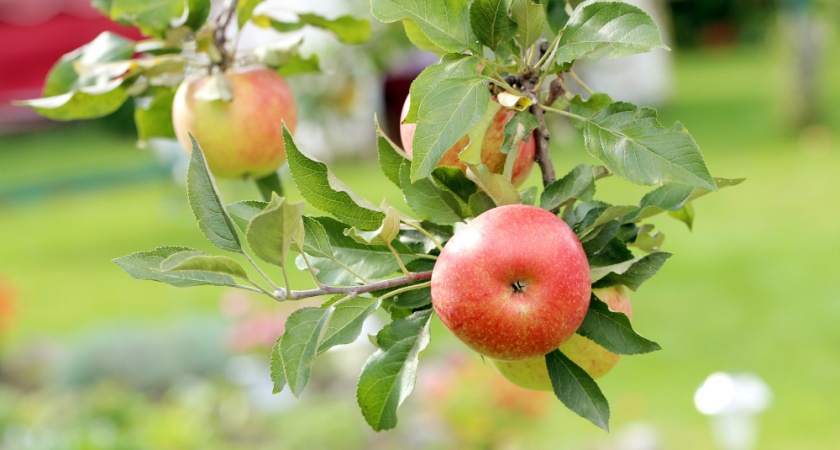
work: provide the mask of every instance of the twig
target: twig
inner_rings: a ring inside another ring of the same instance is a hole
[[[339,294],[353,294],[357,295],[370,292],[403,285],[419,281],[423,281],[431,279],[432,271],[426,271],[424,272],[410,273],[410,276],[405,276],[371,283],[359,286],[323,286],[316,289],[297,291],[291,291],[288,295],[284,297],[285,291],[278,290],[273,297],[279,300],[298,300],[317,296]]]
[[[221,13],[217,21],[217,27],[214,31],[213,39],[214,45],[218,50],[221,56],[221,60],[218,65],[221,72],[223,72],[230,68],[234,59],[234,55],[231,55],[226,46],[226,31],[231,21],[235,14],[237,8],[238,0],[230,0]]]
[[[571,68],[568,72],[577,83],[586,91],[591,95],[594,93],[593,90],[588,87],[576,74]]]
[[[431,240],[438,249],[439,251],[443,251],[443,247],[441,243],[432,235],[427,231],[418,225],[415,224],[408,221],[404,221],[403,223],[415,229],[423,234]]]
[[[528,96],[533,101],[529,111],[537,118],[539,126],[534,132],[534,137],[536,141],[536,151],[535,160],[538,164],[542,172],[543,185],[547,186],[556,180],[556,176],[550,153],[550,134],[547,128],[543,111],[543,107],[540,103],[538,92],[535,90],[536,82],[533,77],[527,77],[522,80]]]

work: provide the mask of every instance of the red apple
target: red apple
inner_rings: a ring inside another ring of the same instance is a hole
[[[559,346],[560,351],[566,356],[586,371],[592,378],[596,379],[601,377],[613,369],[620,359],[620,355],[611,352],[585,337],[576,334]],[[538,357],[530,360],[513,362],[492,361],[493,365],[503,376],[514,384],[527,389],[542,391],[553,391],[544,357]],[[607,303],[611,310],[624,313],[632,320],[631,305],[627,291],[622,285],[612,287],[592,290],[598,298]]]
[[[504,173],[505,162],[508,155],[501,152],[501,148],[504,138],[504,127],[515,113],[513,109],[502,107],[496,114],[488,128],[483,141],[481,151],[481,160],[488,168],[491,173]],[[512,172],[512,184],[518,188],[528,177],[533,167],[535,155],[535,141],[532,135],[528,142],[520,141],[517,155]],[[465,171],[466,167],[465,163],[458,158],[458,154],[470,143],[469,136],[465,135],[444,153],[438,165],[458,167]],[[410,96],[407,96],[400,118],[400,129],[401,141],[406,152],[410,157],[412,154],[412,143],[416,128],[416,123],[402,123],[408,112],[410,103]]]
[[[520,361],[542,356],[555,349],[573,335],[581,323],[588,309],[591,288],[588,262],[580,242],[566,223],[551,212],[530,205],[508,205],[492,209],[480,215],[457,232],[447,243],[436,262],[431,280],[431,293],[433,306],[442,323],[457,337],[475,351],[490,358],[505,361]]]
[[[211,172],[218,177],[229,178],[260,178],[273,172],[286,161],[286,154],[282,133],[281,120],[285,122],[290,131],[294,130],[297,118],[293,96],[286,82],[274,71],[261,65],[228,70],[224,75],[232,87],[232,101],[202,99],[198,93],[215,80],[209,75],[188,78],[179,87],[174,98],[172,114],[174,127],[178,140],[189,154],[192,146],[188,133],[192,133],[201,146]]]

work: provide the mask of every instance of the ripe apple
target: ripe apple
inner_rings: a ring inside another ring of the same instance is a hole
[[[543,356],[571,337],[582,322],[588,309],[591,288],[588,261],[579,241],[567,224],[551,212],[530,205],[508,205],[492,209],[480,215],[458,231],[447,243],[435,264],[431,280],[431,296],[434,309],[443,324],[457,337],[475,351],[490,358],[505,361],[519,361]]]
[[[513,109],[503,107],[497,112],[487,130],[481,149],[481,160],[488,168],[491,173],[504,173],[505,162],[508,155],[501,152],[501,148],[504,138],[504,127],[515,113]],[[518,188],[527,179],[533,167],[535,155],[535,141],[532,135],[528,142],[520,141],[517,155],[512,172],[512,184]],[[444,153],[438,165],[458,167],[465,171],[466,167],[465,163],[459,159],[458,155],[470,142],[469,136],[465,135]],[[403,148],[410,157],[412,153],[412,143],[416,128],[416,123],[402,123],[408,112],[410,103],[410,96],[407,96],[402,110],[400,120],[400,132]]]
[[[232,101],[202,99],[201,93],[209,84],[218,81],[209,75],[188,78],[177,89],[172,108],[173,123],[177,138],[186,151],[190,154],[192,145],[188,133],[192,133],[201,146],[211,172],[218,177],[229,178],[260,178],[273,172],[286,161],[286,155],[282,132],[281,120],[285,122],[290,131],[294,130],[297,118],[294,100],[291,91],[283,78],[274,71],[264,66],[251,66],[227,70],[224,75],[232,87]]]
[[[566,356],[586,371],[594,379],[600,378],[611,370],[619,361],[620,355],[611,352],[585,337],[576,334],[559,346],[560,351]],[[530,360],[509,362],[490,360],[498,372],[515,385],[528,389],[542,391],[553,391],[544,357],[538,357]],[[611,310],[624,313],[632,320],[631,304],[626,288],[619,286],[592,290],[598,298],[607,303]]]

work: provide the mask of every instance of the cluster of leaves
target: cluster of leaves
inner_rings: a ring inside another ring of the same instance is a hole
[[[141,143],[153,138],[174,138],[171,113],[175,90],[189,72],[210,73],[214,70],[224,71],[229,64],[260,64],[273,68],[282,76],[321,72],[317,55],[302,56],[299,51],[303,38],[296,31],[304,27],[315,27],[331,34],[343,43],[356,44],[367,41],[372,35],[369,21],[347,16],[330,19],[314,14],[298,14],[257,7],[264,0],[246,0],[232,4],[230,9],[211,15],[211,0],[92,0],[93,6],[113,20],[136,28],[149,38],[136,42],[110,32],[104,32],[89,43],[63,56],[50,71],[46,80],[42,98],[18,102],[51,119],[61,121],[98,118],[111,114],[131,98],[135,99],[135,121]],[[246,54],[236,54],[237,33],[248,23],[290,34],[280,40],[248,50]]]

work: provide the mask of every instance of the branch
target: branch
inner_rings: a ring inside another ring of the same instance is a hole
[[[228,50],[226,44],[226,31],[236,12],[238,0],[231,0],[225,7],[220,14],[217,20],[217,27],[214,31],[213,39],[214,45],[218,50],[221,56],[221,60],[218,65],[222,73],[232,66],[234,58]]]
[[[276,300],[298,300],[318,296],[340,294],[351,294],[356,295],[389,288],[431,279],[432,271],[426,271],[424,272],[410,273],[410,276],[405,276],[371,283],[359,286],[323,286],[316,289],[297,291],[290,291],[286,297],[286,291],[278,289],[273,296]]]
[[[523,79],[523,85],[532,103],[530,111],[536,118],[539,123],[539,127],[534,132],[534,138],[536,141],[536,151],[535,160],[538,164],[542,172],[543,185],[547,186],[556,180],[556,176],[550,153],[550,134],[547,128],[542,107],[537,89],[537,80],[530,76]]]

